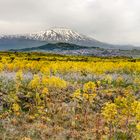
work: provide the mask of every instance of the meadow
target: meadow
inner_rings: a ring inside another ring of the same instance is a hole
[[[77,56],[69,56],[40,53],[33,53],[1,52],[0,55],[0,139],[3,140],[79,140],[140,140],[140,60],[138,59],[119,57],[106,58]]]

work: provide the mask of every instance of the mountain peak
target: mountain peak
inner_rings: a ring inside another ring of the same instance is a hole
[[[63,27],[53,27],[48,29],[47,30],[62,31],[72,31],[72,29]]]
[[[78,33],[70,29],[66,28],[51,28],[51,29],[43,31],[37,32],[38,33],[29,34],[28,37],[34,39],[46,41],[53,42],[67,42],[71,43],[70,42],[72,43],[74,41],[86,40],[88,38],[86,37],[85,36]]]
[[[56,43],[61,42],[75,44],[83,46],[87,46],[102,47],[109,47],[111,46],[112,48],[112,45],[98,41],[92,38],[86,36],[70,29],[68,28],[63,28],[55,27],[57,28],[53,28],[46,30],[38,32],[21,35],[7,35],[0,37],[1,40],[7,40],[5,39],[16,40],[27,40],[43,42],[50,43]]]
[[[0,39],[22,39],[31,40],[40,41],[44,41],[48,43],[56,43],[60,42],[69,43],[80,45],[93,46],[95,42],[96,43],[100,42],[94,39],[78,33],[71,29],[67,28],[59,27],[61,28],[57,27],[54,27],[56,28],[53,28],[46,30],[33,33],[26,34],[10,35],[4,35],[0,36]]]

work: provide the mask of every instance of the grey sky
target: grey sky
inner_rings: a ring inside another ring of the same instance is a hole
[[[52,27],[64,27],[71,28],[79,32],[93,37],[98,40],[110,43],[125,44],[129,44],[140,45],[140,0],[0,0],[0,32],[8,34],[17,33],[23,33],[45,30]]]

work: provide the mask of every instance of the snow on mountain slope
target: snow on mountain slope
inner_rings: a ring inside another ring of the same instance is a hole
[[[26,46],[26,43],[24,42],[29,41],[28,46],[30,46],[30,42],[32,42],[33,45],[31,47],[34,45],[32,41],[36,41],[36,43],[41,42],[51,43],[57,43],[59,42],[70,43],[83,46],[89,46],[105,48],[109,48],[113,49],[117,48],[132,48],[131,44],[130,46],[114,45],[98,41],[94,39],[78,33],[70,29],[64,28],[53,28],[51,29],[34,33],[19,35],[1,35],[0,38],[0,50],[2,45],[2,48],[5,44],[12,45],[9,43],[13,42],[13,48],[15,44],[17,47],[16,43],[18,42],[18,45],[20,49],[20,45],[23,49],[23,46]],[[22,40],[22,46],[20,44],[20,40]],[[6,47],[9,48],[9,47],[10,46]]]
[[[87,37],[84,35],[82,35],[70,29],[64,28],[52,28],[54,29],[45,30],[47,31],[42,31],[34,33],[21,35],[2,35],[1,34],[0,39],[4,38],[8,38],[10,39],[15,38],[20,39],[18,38],[26,39],[30,39],[34,40],[50,42],[53,43],[60,42],[73,43],[81,45],[90,45],[88,44],[92,45],[94,41],[96,43],[100,42],[96,40],[89,37]]]
[[[52,42],[63,42],[74,43],[78,43],[82,44],[82,42],[86,42],[84,43],[92,41],[98,42],[98,41],[93,39],[80,34],[70,29],[62,28],[55,28],[53,29],[52,29],[44,31],[39,32],[32,34],[26,35],[28,39],[29,38],[32,39],[45,41]]]

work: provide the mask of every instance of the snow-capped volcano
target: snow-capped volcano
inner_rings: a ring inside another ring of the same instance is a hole
[[[114,45],[98,41],[90,37],[88,37],[84,35],[78,33],[70,29],[64,28],[53,28],[51,29],[34,33],[13,35],[0,35],[0,50],[12,49],[19,48],[19,49],[24,48],[37,47],[44,44],[51,43],[60,43],[58,42],[69,43],[84,46],[89,46],[105,48],[121,48],[123,47],[118,45]],[[122,46],[128,48],[130,46]]]
[[[92,41],[97,42],[98,42],[97,40],[87,37],[84,35],[78,33],[70,29],[64,28],[52,28],[54,29],[50,29],[45,31],[41,31],[36,33],[28,34],[27,33],[26,38],[31,39],[45,41],[53,43],[59,42],[74,43],[82,45],[86,45]]]
[[[19,39],[20,38],[24,39],[28,39],[40,41],[45,41],[51,43],[49,42],[54,43],[61,42],[72,43],[80,45],[85,45],[89,46],[93,45],[93,42],[100,42],[96,40],[86,36],[78,33],[70,29],[64,28],[53,28],[48,30],[47,30],[34,33],[27,34],[21,35],[4,35],[0,36],[0,38],[8,38],[10,39],[15,38]]]

